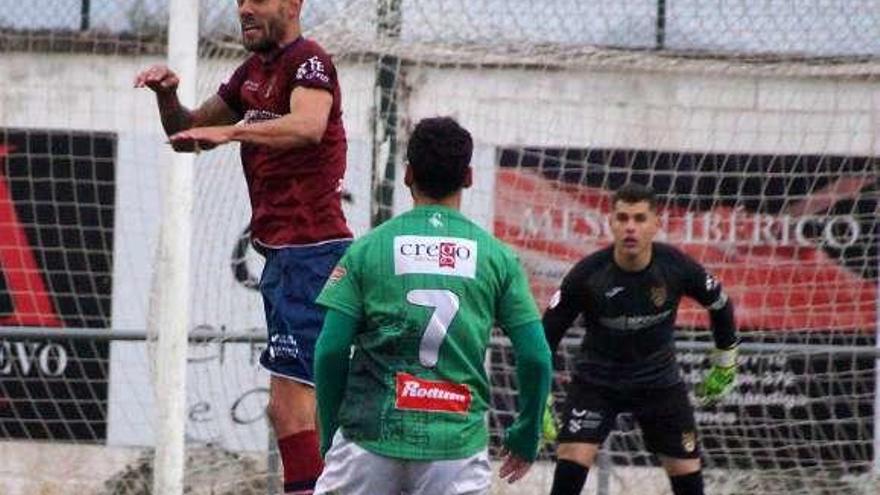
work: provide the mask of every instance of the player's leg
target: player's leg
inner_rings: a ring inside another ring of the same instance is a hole
[[[312,376],[314,349],[323,321],[324,312],[314,302],[329,274],[348,245],[343,242],[310,247],[281,249],[268,253],[261,284],[261,291],[264,300],[269,337],[266,348],[260,358],[261,365],[272,373],[268,414],[277,438],[284,471],[285,491],[289,493],[309,493],[323,466],[318,449],[318,442],[315,423],[315,399]]]
[[[704,495],[699,444],[693,410],[684,384],[679,384],[674,387],[652,391],[645,396],[642,403],[634,411],[636,419],[642,429],[647,448],[658,456],[669,477],[674,495]]]
[[[301,494],[311,494],[315,483],[323,468],[323,464],[319,452],[319,443],[315,423],[315,393],[311,386],[280,376],[272,376],[270,380],[270,398],[267,412],[276,435],[284,473],[284,493]]]
[[[675,495],[704,495],[704,484],[700,459],[689,459],[671,458],[660,455],[660,460],[669,477],[672,490]]]
[[[599,447],[611,431],[618,411],[610,396],[610,390],[575,379],[568,385],[566,401],[563,407],[561,429],[558,439],[559,444],[556,453],[557,459],[551,495],[575,495],[580,494],[586,481],[589,469],[592,465],[598,452]]]
[[[589,470],[593,464],[601,443],[560,443],[557,449],[557,459],[551,491],[551,495],[577,495],[581,493],[586,482]]]
[[[404,462],[374,454],[345,439],[341,433],[337,432],[333,439],[332,445],[325,458],[326,465],[315,487],[315,494],[332,495],[340,494],[351,495],[398,495],[402,493],[405,476]]]
[[[423,462],[410,461],[405,464],[406,468],[404,491],[409,494],[430,495],[483,495],[488,494],[491,486],[491,466],[488,455],[488,451],[484,450],[470,457],[464,459]]]

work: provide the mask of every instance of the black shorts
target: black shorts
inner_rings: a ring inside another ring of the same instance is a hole
[[[641,428],[647,449],[651,452],[678,459],[700,458],[699,445],[693,409],[684,383],[662,388],[644,388],[620,390],[577,380],[573,380],[568,387],[566,400],[561,411],[562,422],[559,437],[559,443],[585,443],[602,444],[614,427],[618,413],[631,413]]]

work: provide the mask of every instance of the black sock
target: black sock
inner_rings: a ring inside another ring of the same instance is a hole
[[[704,486],[702,473],[700,470],[689,474],[669,477],[674,495],[704,495]]]
[[[550,495],[580,495],[587,478],[589,468],[568,460],[561,459],[557,461],[554,476],[552,489]]]

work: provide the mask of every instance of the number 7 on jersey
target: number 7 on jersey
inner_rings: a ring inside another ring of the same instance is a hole
[[[442,289],[418,289],[407,292],[407,301],[412,304],[425,307],[430,307],[434,309],[424,331],[420,344],[419,353],[420,363],[427,368],[433,368],[437,364],[440,346],[445,338],[449,327],[459,309],[459,297],[450,290]]]

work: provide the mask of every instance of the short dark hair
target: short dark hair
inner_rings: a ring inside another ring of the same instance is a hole
[[[648,186],[636,183],[626,183],[615,192],[612,198],[612,209],[620,201],[627,203],[636,203],[644,201],[648,203],[651,210],[656,210],[657,202],[656,194],[652,188]]]
[[[414,183],[418,191],[434,199],[444,199],[462,188],[466,179],[473,151],[473,142],[470,133],[450,117],[435,117],[421,120],[416,126],[410,137],[407,149],[407,159],[412,169]]]

